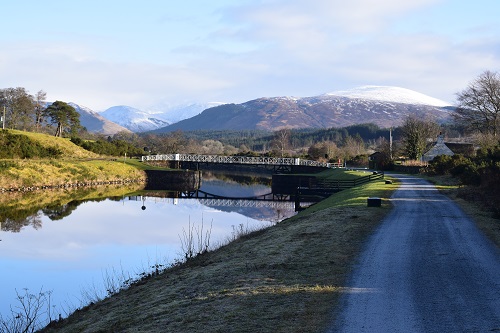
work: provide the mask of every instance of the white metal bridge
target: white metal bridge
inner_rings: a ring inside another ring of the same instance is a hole
[[[207,163],[232,164],[251,165],[262,165],[285,166],[307,166],[333,168],[343,168],[343,163],[327,163],[297,158],[262,157],[229,156],[211,155],[185,154],[159,154],[157,155],[152,155],[142,156],[142,161],[165,161],[184,162]]]

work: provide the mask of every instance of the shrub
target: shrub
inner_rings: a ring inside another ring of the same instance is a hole
[[[89,141],[85,141],[76,137],[71,139],[72,142],[89,151],[102,155],[121,156],[127,155],[130,156],[144,155],[146,153],[143,149],[135,147],[125,141],[121,140],[117,140],[107,141],[103,140]]]
[[[451,156],[445,155],[437,155],[433,160],[429,162],[429,171],[431,174],[438,175],[443,175],[448,174],[451,168],[450,166],[451,164]]]
[[[0,161],[0,170],[6,170],[12,168],[17,168],[19,167],[18,163],[11,161]]]
[[[0,145],[4,148],[0,150],[0,158],[8,159],[17,158],[55,158],[62,155],[62,151],[55,147],[45,147],[39,143],[30,139],[28,136],[19,134],[12,134],[5,130],[0,132]]]
[[[83,142],[83,140],[81,138],[77,137],[71,137],[70,141],[75,144],[79,146],[81,146]]]
[[[479,173],[477,165],[476,165],[472,163],[468,164],[463,164],[458,166],[453,170],[460,170],[460,172],[458,176],[463,184],[468,185],[480,185],[481,181],[481,177]]]

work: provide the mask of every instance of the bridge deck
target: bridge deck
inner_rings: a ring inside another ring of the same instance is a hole
[[[297,158],[262,157],[229,156],[211,155],[183,154],[162,154],[160,155],[152,155],[142,156],[142,161],[170,161],[189,162],[208,163],[231,164],[263,165],[292,166],[311,166],[316,167],[339,168],[343,167],[342,163],[327,163]]]

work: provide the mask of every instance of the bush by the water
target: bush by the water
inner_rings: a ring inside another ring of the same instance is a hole
[[[55,147],[44,147],[39,143],[30,139],[28,136],[20,134],[13,134],[6,130],[2,130],[0,133],[0,145],[3,149],[0,149],[0,159],[27,158],[56,158],[62,155],[62,151]]]

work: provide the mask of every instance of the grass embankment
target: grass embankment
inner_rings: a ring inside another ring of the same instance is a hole
[[[61,158],[66,159],[98,158],[99,155],[86,150],[72,143],[69,139],[65,138],[56,137],[41,133],[28,132],[16,130],[6,130],[7,133],[19,136],[25,136],[34,142],[38,143],[45,147],[52,147],[60,150],[62,154]]]
[[[78,311],[63,321],[56,324],[45,332],[95,332],[99,331],[146,332],[319,332],[324,330],[332,319],[334,307],[339,296],[344,291],[343,286],[352,264],[362,247],[363,242],[378,224],[389,209],[389,203],[385,200],[381,208],[366,208],[366,198],[373,196],[388,198],[397,185],[387,185],[382,181],[376,181],[357,188],[340,192],[309,209],[272,227],[251,233],[217,250],[204,254],[139,283],[109,298]]]
[[[58,186],[68,184],[91,182],[109,182],[129,180],[143,180],[145,177],[143,172],[129,165],[109,160],[74,160],[49,159],[45,160],[0,160],[0,189],[20,188],[38,186]]]
[[[313,174],[309,175],[322,179],[329,180],[354,180],[360,177],[367,176],[373,172],[369,171],[355,170],[333,169],[328,169],[330,170],[325,170],[319,173]]]
[[[15,142],[19,147],[12,147],[12,154],[16,154],[16,151],[27,151],[31,141],[38,146],[49,148],[53,151],[60,152],[56,158],[10,158],[0,159],[0,190],[17,189],[29,187],[58,186],[69,184],[92,182],[114,182],[128,180],[145,180],[145,174],[137,166],[124,163],[120,161],[100,156],[85,150],[66,139],[54,137],[45,134],[8,130],[8,135],[27,137]]]

